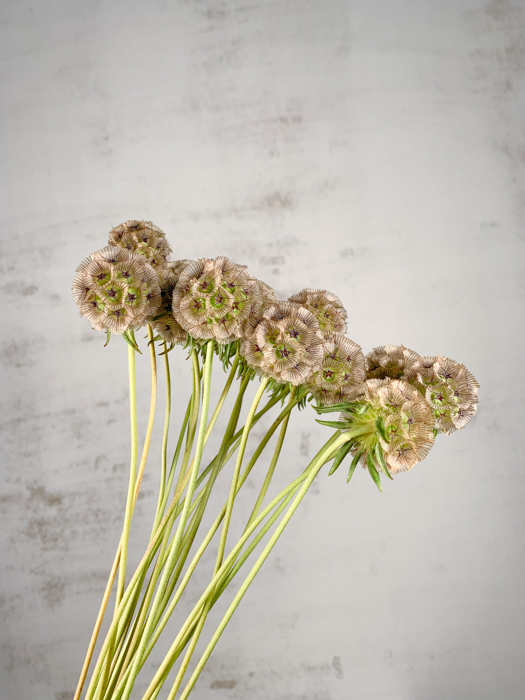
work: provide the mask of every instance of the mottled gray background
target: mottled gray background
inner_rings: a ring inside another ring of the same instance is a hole
[[[341,297],[349,312],[349,336],[365,348],[399,341],[423,354],[440,353],[465,363],[481,382],[480,411],[467,430],[439,440],[426,461],[379,493],[364,472],[347,489],[344,473],[320,478],[235,616],[195,690],[195,699],[312,700],[518,700],[524,689],[523,451],[518,441],[523,424],[523,291],[525,3],[514,0],[249,0],[137,1],[3,0],[1,25],[2,414],[1,700],[71,699],[121,527],[129,458],[126,347],[118,337],[103,350],[103,338],[78,316],[69,291],[76,264],[106,242],[109,228],[128,218],[149,218],[166,230],[177,258],[225,255],[245,264],[283,297],[306,286],[329,288]],[[309,410],[294,417],[277,481],[287,483],[328,435]],[[155,441],[134,523],[130,563],[137,562],[155,507],[164,398],[162,378]],[[177,396],[186,397],[190,380],[184,352],[171,353]],[[148,358],[138,360],[141,437],[149,400]],[[268,457],[246,489],[252,496]]]

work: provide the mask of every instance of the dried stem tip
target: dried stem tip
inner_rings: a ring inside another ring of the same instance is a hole
[[[80,309],[80,314],[88,318],[94,328],[100,331],[107,330],[119,334],[131,329],[139,328],[156,314],[161,302],[161,294],[156,273],[143,257],[120,247],[109,246],[94,253],[79,265],[73,285],[73,292],[75,300]]]

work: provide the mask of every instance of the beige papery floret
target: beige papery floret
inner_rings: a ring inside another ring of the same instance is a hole
[[[257,323],[249,327],[249,336],[241,343],[241,354],[246,360],[248,365],[264,376],[270,377],[281,383],[291,383],[296,386],[306,383],[314,373],[320,369],[323,361],[322,340],[318,323],[314,315],[300,304],[288,302],[279,302],[266,309]]]
[[[173,292],[183,269],[192,261],[189,260],[179,260],[168,262],[165,268],[159,271],[158,275],[161,289],[162,301],[160,309],[151,324],[153,328],[160,337],[168,343],[175,345],[185,345],[187,338],[187,333],[174,318],[172,307],[173,301]]]
[[[403,380],[370,379],[350,390],[347,401],[366,405],[368,409],[359,415],[341,414],[341,420],[348,421],[351,431],[362,426],[365,431],[356,441],[351,451],[355,454],[362,453],[361,462],[365,468],[367,452],[374,450],[375,444],[379,441],[384,453],[386,463],[391,474],[410,469],[426,457],[433,444],[434,438],[433,431],[434,423],[431,409],[419,391]],[[379,418],[383,423],[388,441],[378,432],[376,426]]]
[[[441,433],[448,435],[459,429],[464,428],[475,414],[477,410],[479,384],[474,376],[464,365],[442,356],[420,357],[411,368],[406,377],[408,381],[419,389],[424,395],[433,412],[436,430]]]
[[[146,262],[145,258],[120,247],[109,246],[94,253],[79,265],[73,285],[73,294],[81,314],[89,320],[94,328],[100,331],[104,330],[119,334],[141,327],[157,313],[161,303],[161,292],[155,270]]]
[[[108,244],[124,248],[134,253],[144,256],[149,264],[157,271],[166,266],[170,256],[171,248],[162,229],[148,221],[134,220],[129,220],[115,227],[110,231]]]
[[[413,365],[419,358],[419,354],[401,345],[387,345],[374,348],[371,352],[366,355],[366,379],[375,379],[389,378],[396,379],[404,379],[407,373]]]
[[[225,257],[218,257],[213,260],[205,258],[188,263],[182,270],[173,293],[173,315],[182,328],[195,338],[203,340],[214,339],[222,345],[244,337],[246,324],[250,316],[260,314],[263,304],[263,298],[258,281],[251,275],[246,266],[234,263]]]
[[[345,334],[346,330],[346,325],[347,313],[340,299],[330,291],[306,288],[288,298],[290,302],[299,303],[313,313],[319,323],[320,329],[323,334],[334,332]]]
[[[345,401],[352,387],[363,382],[365,378],[365,362],[361,347],[340,333],[327,333],[322,347],[323,361],[321,369],[315,373],[306,384],[306,388],[310,391],[320,405],[331,405]]]

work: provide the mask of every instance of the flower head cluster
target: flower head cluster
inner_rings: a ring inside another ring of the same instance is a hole
[[[195,338],[203,340],[214,339],[222,345],[244,337],[244,329],[250,316],[260,312],[263,305],[263,297],[259,283],[250,273],[245,266],[234,263],[225,257],[219,257],[213,260],[205,258],[191,262],[185,266],[181,273],[173,294],[173,315],[182,328]]]
[[[248,364],[258,372],[270,377],[281,383],[290,383],[297,386],[304,383],[321,368],[323,359],[322,346],[323,342],[318,323],[314,315],[302,305],[290,302],[278,302],[265,310],[257,323],[247,328],[247,337],[241,344],[241,352]]]
[[[306,382],[305,386],[312,394],[319,404],[328,405],[343,402],[355,386],[363,382],[365,378],[365,363],[363,354],[360,346],[340,333],[326,333],[322,348],[323,360],[321,368]]]
[[[79,265],[73,285],[74,300],[80,308],[80,314],[86,317],[96,330],[107,330],[119,334],[138,328],[156,314],[161,302],[161,294],[157,276],[154,270],[143,257],[120,247],[109,246],[94,253]]]
[[[340,299],[334,294],[328,291],[315,289],[305,288],[298,293],[291,296],[288,301],[300,304],[312,312],[318,321],[321,332],[324,334],[332,332],[342,333],[346,333],[346,325],[347,313]]]
[[[371,352],[366,355],[366,379],[381,379],[385,378],[400,379],[405,378],[406,374],[419,358],[417,353],[401,345],[387,345],[374,348]]]
[[[159,280],[162,300],[161,305],[157,314],[151,322],[152,327],[163,340],[172,345],[184,345],[187,339],[187,333],[174,318],[172,310],[173,296],[173,292],[183,269],[189,264],[190,260],[168,261],[166,268],[159,272]]]
[[[342,412],[341,421],[348,421],[348,429],[356,434],[351,450],[354,455],[358,455],[364,467],[369,466],[370,459],[376,460],[379,445],[389,472],[393,474],[410,469],[427,455],[433,444],[433,417],[430,407],[418,390],[403,380],[383,379],[369,379],[351,392],[352,412]]]
[[[110,231],[108,244],[111,246],[118,246],[145,257],[148,263],[156,270],[165,267],[169,259],[171,248],[163,231],[152,223],[148,221],[130,220],[115,227]]]
[[[464,428],[475,414],[477,409],[479,384],[475,378],[464,365],[442,356],[420,357],[411,368],[407,376],[407,380],[422,391],[433,412],[436,430],[444,434],[449,434],[458,429]]]

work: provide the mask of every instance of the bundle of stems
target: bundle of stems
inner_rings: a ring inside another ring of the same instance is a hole
[[[128,347],[131,440],[129,482],[121,535],[73,700],[129,700],[146,663],[162,633],[172,639],[170,620],[187,590],[199,598],[180,627],[141,699],[155,700],[164,688],[168,700],[187,698],[233,614],[322,467],[331,461],[330,476],[351,456],[347,482],[361,463],[381,491],[381,474],[389,479],[424,459],[438,434],[449,434],[465,426],[476,412],[478,383],[465,366],[441,356],[423,357],[403,346],[380,346],[365,357],[357,344],[344,336],[347,314],[337,296],[325,290],[306,289],[280,303],[268,286],[252,277],[245,267],[223,258],[169,262],[170,248],[162,231],[149,222],[129,221],[110,231],[109,246],[93,254],[79,266],[72,290],[81,312],[96,329],[121,335]],[[157,402],[157,361],[162,357],[165,375],[166,397],[158,498],[148,543],[133,574],[128,562],[131,521],[148,459]],[[340,413],[338,420],[317,420],[334,431],[307,466],[287,465],[286,471],[296,476],[273,499],[269,494],[293,412],[314,399],[317,414]],[[184,345],[191,361],[192,387],[190,398],[176,395],[176,406],[187,404],[171,461],[167,460],[172,404],[170,352],[175,345]],[[143,448],[139,462],[135,362],[139,349],[133,330],[146,326],[152,379],[150,409]],[[236,500],[273,436],[277,435],[266,473],[239,538],[232,544],[231,527]],[[242,579],[215,631],[208,631],[210,611],[238,578]],[[214,357],[221,362],[227,378],[212,413],[210,404]],[[229,474],[230,485],[227,500],[218,508],[212,494],[223,469]],[[214,555],[207,586],[199,591],[195,570],[205,566],[211,551]],[[273,420],[254,446],[253,429],[268,413]],[[251,404],[245,406],[248,386],[259,378],[259,385]],[[209,640],[199,659],[193,657],[202,634]],[[226,421],[219,419],[231,394],[234,402]],[[199,533],[209,512],[216,515],[206,534]],[[107,609],[113,590],[115,594],[112,616]],[[104,639],[100,633],[105,617],[107,630]],[[92,663],[97,642],[99,646],[97,660]]]

